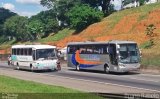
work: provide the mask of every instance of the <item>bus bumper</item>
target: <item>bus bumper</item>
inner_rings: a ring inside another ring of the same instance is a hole
[[[126,64],[122,66],[118,66],[118,72],[129,72],[136,71],[140,71],[140,64],[135,64],[129,65],[131,64]]]
[[[36,66],[38,67],[33,67],[33,70],[38,70],[36,71],[41,70],[57,70],[57,68],[55,67],[50,66],[40,67]]]

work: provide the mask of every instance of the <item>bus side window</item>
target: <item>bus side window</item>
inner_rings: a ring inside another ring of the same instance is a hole
[[[104,45],[102,48],[102,54],[108,54],[108,46]]]
[[[67,48],[67,52],[69,55],[70,51],[70,47]]]
[[[76,47],[74,46],[69,46],[68,49],[68,53],[71,54],[75,53],[76,49]]]
[[[32,54],[33,58],[33,60],[36,60],[36,58],[35,55],[36,57],[35,52],[37,51],[33,50]]]
[[[33,49],[29,48],[28,55],[32,55],[32,50]]]

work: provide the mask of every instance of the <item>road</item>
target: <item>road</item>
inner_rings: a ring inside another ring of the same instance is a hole
[[[73,69],[67,67],[63,67],[61,71],[55,72],[39,72],[34,73],[27,71],[19,71],[19,73],[23,72],[34,75],[36,78],[36,75],[41,75],[49,77],[51,77],[53,81],[53,77],[55,80],[57,79],[60,81],[54,84],[59,84],[65,86],[70,86],[70,88],[74,88],[86,91],[93,92],[112,92],[115,90],[116,90],[115,92],[120,92],[118,93],[125,92],[153,92],[160,93],[160,75],[141,74],[139,73],[120,74],[116,74],[114,73],[110,74],[106,74],[98,71],[85,71],[87,70],[80,71],[76,71]],[[1,62],[0,65],[1,72],[5,70],[12,71],[14,73],[10,74],[13,75],[18,72],[17,71],[12,69],[12,68],[5,63]],[[4,75],[6,71],[5,71],[4,73]],[[18,75],[17,73],[16,77]],[[26,76],[25,74],[24,76]],[[41,82],[40,80],[39,82]],[[44,82],[43,80],[42,82]],[[60,79],[61,78],[63,79]],[[109,86],[106,86],[107,85]],[[129,90],[131,91],[128,91]]]

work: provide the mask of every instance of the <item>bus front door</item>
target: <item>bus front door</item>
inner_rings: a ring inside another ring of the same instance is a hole
[[[117,59],[116,54],[117,56],[116,51],[116,45],[114,44],[110,44],[109,47],[109,51],[110,63],[113,65],[118,65]]]

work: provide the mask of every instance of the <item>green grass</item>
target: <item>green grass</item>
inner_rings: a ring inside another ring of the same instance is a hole
[[[148,68],[148,67],[152,68],[151,67],[153,68],[160,69],[160,56],[156,56],[158,57],[148,58],[144,58],[146,57],[142,58],[142,62],[141,63],[144,67]]]
[[[10,47],[11,47],[12,44],[15,44],[16,40],[9,40],[11,41],[6,41],[2,43],[0,43],[0,49],[6,49]]]
[[[18,99],[49,99],[80,99],[102,99],[101,97],[91,94],[82,92],[72,89],[70,89],[58,86],[47,85],[39,83],[35,83],[35,82],[21,80],[5,76],[1,76],[0,74],[0,93],[18,93]],[[5,96],[7,94],[5,94],[1,96]]]
[[[143,20],[147,18],[149,12],[155,10],[156,9],[160,9],[160,3],[153,3],[155,4],[146,5],[134,8],[126,9],[121,11],[115,12],[109,16],[103,19],[103,21],[109,21],[110,23],[110,28],[112,28],[123,18],[128,15],[137,14],[139,14],[139,18],[138,21],[139,21]]]
[[[64,29],[60,31],[54,35],[52,36],[48,36],[48,37],[37,40],[39,42],[49,42],[58,41],[63,39],[67,36],[71,35],[74,31],[75,30],[71,30],[67,28],[65,29]]]

